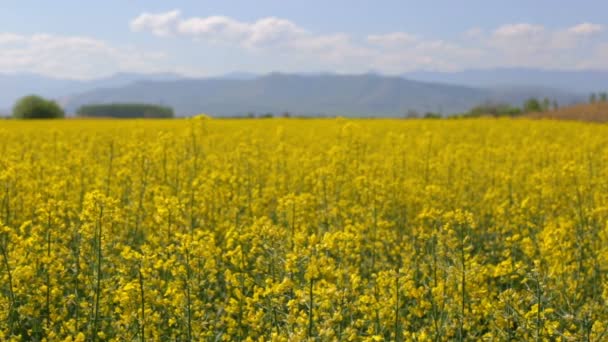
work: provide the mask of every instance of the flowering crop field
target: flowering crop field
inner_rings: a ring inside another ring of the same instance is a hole
[[[246,341],[335,341],[474,341],[478,340],[603,341],[608,340],[608,126],[567,122],[516,120],[300,120],[296,119],[220,120],[201,118],[159,121],[71,120],[38,122],[0,121],[0,341]]]

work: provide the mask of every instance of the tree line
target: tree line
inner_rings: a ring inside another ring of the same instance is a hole
[[[127,103],[115,103],[113,104],[99,104],[87,105],[80,107],[77,111],[77,115],[81,117],[104,118],[174,118],[174,111],[171,107],[149,104]],[[18,100],[13,108],[13,117],[17,119],[57,119],[65,117],[65,112],[57,102],[35,95],[29,95]]]
[[[172,118],[176,115],[171,107],[141,103],[113,103],[111,104],[94,104],[82,106],[77,110],[76,114],[81,117],[104,118]],[[541,100],[537,98],[530,98],[520,107],[504,103],[494,103],[488,102],[471,108],[468,112],[451,115],[450,117],[459,117],[470,118],[483,116],[504,117],[513,117],[529,113],[542,112],[560,109],[557,101],[546,98]],[[13,117],[17,119],[34,119],[65,118],[65,112],[57,102],[34,95],[28,95],[17,101],[13,109]],[[414,110],[408,110],[405,116],[407,118],[425,118],[430,119],[444,117],[442,113],[431,111],[421,114]],[[278,115],[269,112],[261,114],[250,112],[244,118],[302,117],[286,111]],[[589,104],[608,102],[608,92],[603,92],[589,94]]]
[[[449,116],[453,118],[472,118],[484,116],[499,117],[514,117],[526,114],[551,111],[557,111],[560,107],[557,101],[548,98],[540,99],[532,97],[524,102],[521,107],[511,105],[504,103],[495,103],[489,102],[478,105],[465,112]],[[413,110],[408,110],[405,116],[407,118],[418,118],[433,119],[445,117],[442,113],[429,111],[421,115],[421,114]],[[608,93],[604,92],[590,94],[589,99],[589,104],[604,103],[608,102]]]
[[[116,103],[114,104],[105,104],[87,105],[80,107],[77,111],[77,115],[83,117],[98,117],[121,118],[174,118],[174,112],[172,108],[158,105],[144,104]]]

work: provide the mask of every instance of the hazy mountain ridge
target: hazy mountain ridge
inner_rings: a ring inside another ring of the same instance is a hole
[[[486,88],[505,87],[550,87],[564,91],[586,95],[592,92],[608,91],[608,71],[598,70],[549,70],[525,68],[498,68],[494,69],[476,69],[454,72],[419,71],[402,74],[403,77],[415,80],[430,82],[437,82]]]
[[[275,73],[249,80],[206,79],[162,82],[145,81],[114,89],[102,89],[89,92],[74,97],[66,104],[69,112],[84,104],[91,103],[129,102],[142,102],[162,104],[174,107],[177,115],[190,115],[202,112],[217,116],[244,116],[251,112],[260,114],[268,112],[279,114],[286,111],[300,115],[388,116],[404,116],[408,110],[453,112],[465,110],[488,97],[489,93],[485,90],[459,86],[435,84],[412,81],[397,77],[390,77],[371,75],[330,75],[306,76]]]
[[[581,96],[550,88],[505,88],[485,89],[465,86],[415,81],[399,77],[382,76],[374,74],[354,75],[335,75],[329,74],[301,75],[274,73],[251,79],[224,79],[220,78],[179,80],[164,82],[145,81],[114,89],[100,89],[74,96],[67,104],[68,111],[73,111],[79,106],[91,103],[136,102],[154,103],[172,106],[178,115],[190,115],[202,112],[217,116],[242,116],[252,113],[262,114],[268,112],[279,114],[286,111],[299,115],[386,116],[390,117],[403,116],[409,111],[451,114],[465,111],[478,104],[486,102],[503,102],[520,106],[529,96],[546,97],[567,103],[583,100]]]
[[[526,99],[532,96],[542,98],[547,97],[562,104],[569,104],[585,100],[588,94],[582,91],[580,83],[587,83],[586,87],[599,86],[605,83],[608,90],[608,72],[604,79],[601,72],[581,71],[551,71],[520,69],[496,69],[492,70],[475,70],[453,73],[431,72],[416,72],[397,77],[372,73],[357,75],[343,75],[327,73],[304,73],[292,74],[274,73],[263,75],[245,72],[236,72],[209,78],[188,78],[175,74],[117,74],[107,78],[86,81],[55,79],[32,74],[0,75],[0,108],[10,108],[16,99],[24,95],[34,93],[56,99],[71,113],[83,104],[119,102],[144,102],[172,106],[178,115],[190,115],[203,112],[218,116],[242,116],[252,112],[259,114],[271,112],[276,115],[286,111],[301,115],[388,116],[404,116],[410,109],[422,113],[430,111],[450,114],[465,111],[482,102],[502,102],[519,106]],[[588,82],[579,81],[593,78]]]

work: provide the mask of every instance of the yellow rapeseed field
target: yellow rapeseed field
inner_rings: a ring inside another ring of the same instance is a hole
[[[217,120],[199,116],[193,119],[157,121],[75,120],[37,122],[0,121],[0,341],[420,341],[604,341],[608,339],[608,126],[568,122],[513,120],[365,120],[327,119]]]

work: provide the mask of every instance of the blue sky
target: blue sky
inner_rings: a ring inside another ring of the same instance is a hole
[[[396,74],[416,70],[454,71],[473,68],[522,67],[557,69],[608,69],[607,3],[603,1],[559,1],[537,0],[485,1],[477,0],[447,1],[316,1],[193,1],[127,0],[84,1],[66,0],[43,1],[23,0],[3,0],[0,15],[0,72],[33,72],[57,77],[92,78],[119,72],[176,72],[195,76],[216,75],[238,70],[262,73],[271,71],[300,72],[326,71],[344,73],[378,72]]]

